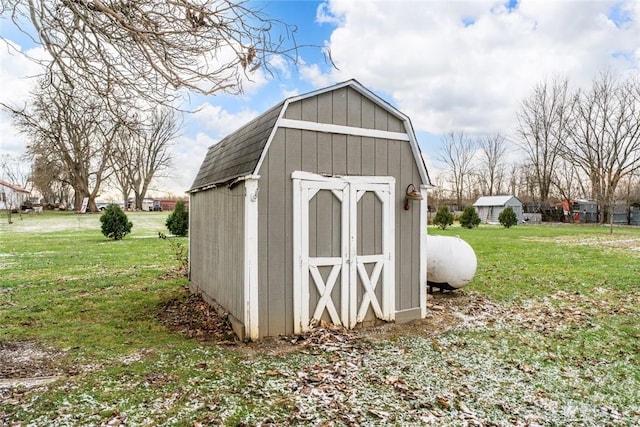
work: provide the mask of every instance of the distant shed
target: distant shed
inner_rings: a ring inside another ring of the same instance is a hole
[[[427,191],[430,181],[409,118],[354,80],[339,84],[285,100],[214,145],[210,147],[190,190],[190,284],[193,291],[226,310],[237,334],[250,339],[302,332],[323,322],[353,327],[357,324],[378,321],[406,321],[424,317],[426,313],[426,221]],[[422,201],[412,201],[404,208],[407,191],[414,188],[422,197]]]
[[[501,195],[497,196],[482,196],[472,205],[475,207],[482,222],[486,224],[499,224],[499,216],[505,208],[510,207],[513,209],[516,214],[519,224],[523,219],[523,204],[518,198],[512,195]]]
[[[11,210],[15,209],[19,210],[28,198],[29,192],[17,184],[13,184],[3,180],[0,180],[0,210],[11,209]]]
[[[573,211],[577,213],[577,217],[581,223],[598,223],[599,221],[600,210],[598,203],[594,200],[580,199],[574,201],[572,207]]]

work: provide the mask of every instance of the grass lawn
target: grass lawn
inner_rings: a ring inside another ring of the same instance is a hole
[[[405,325],[394,325],[351,331],[320,329],[306,337],[277,338],[251,344],[206,341],[177,332],[158,319],[167,301],[188,299],[186,278],[178,272],[176,244],[187,245],[187,238],[158,239],[168,213],[128,213],[134,230],[121,241],[109,241],[100,232],[99,216],[57,212],[13,217],[12,226],[0,215],[0,425],[64,426],[69,425],[359,425],[640,425],[640,228],[616,228],[612,237],[607,227],[577,226],[521,225],[508,229],[486,225],[470,231],[457,226],[444,230],[429,228],[430,234],[458,235],[472,245],[478,257],[478,272],[467,288],[451,293],[430,295],[428,318]]]

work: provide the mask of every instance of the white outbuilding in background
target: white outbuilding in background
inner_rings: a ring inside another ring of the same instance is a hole
[[[501,195],[497,196],[482,196],[473,204],[483,224],[500,224],[498,219],[502,211],[508,207],[511,207],[516,214],[518,223],[521,223],[523,219],[523,204],[518,198],[512,195]]]

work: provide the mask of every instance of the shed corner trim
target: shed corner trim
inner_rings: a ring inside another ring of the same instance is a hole
[[[420,261],[418,286],[419,284],[420,312],[420,318],[425,318],[427,314],[427,288],[428,284],[427,269],[428,258],[427,249],[427,215],[421,214],[419,221],[419,228],[420,232],[419,237],[419,257]],[[422,196],[422,200],[420,202],[420,212],[427,212],[428,208],[428,189],[433,187],[430,185],[420,185],[420,192]]]
[[[259,175],[248,175],[242,178],[245,186],[244,211],[244,301],[245,310],[244,317],[245,330],[247,338],[254,340],[259,339],[259,322],[258,267],[258,182]]]

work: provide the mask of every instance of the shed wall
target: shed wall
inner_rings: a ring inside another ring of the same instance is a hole
[[[515,213],[517,218],[518,223],[520,223],[522,222],[524,217],[522,205],[520,204],[513,204],[515,205],[511,205],[511,206]]]
[[[499,224],[499,216],[506,207],[510,206],[514,211],[518,220],[518,222],[522,222],[523,218],[523,214],[522,205],[519,203],[513,203],[507,202],[506,206],[480,206],[476,207],[479,216],[482,222],[488,224]]]
[[[630,222],[629,220],[630,225],[640,225],[640,207],[636,206],[632,206],[630,209],[629,217],[630,215]]]
[[[292,172],[298,170],[322,174],[392,176],[396,178],[395,199],[395,227],[396,231],[395,252],[395,281],[396,311],[420,308],[419,276],[420,264],[420,206],[416,202],[408,212],[402,209],[406,187],[412,183],[417,186],[422,183],[409,142],[293,129],[278,128],[260,170],[259,215],[259,305],[260,336],[274,336],[293,333],[293,285]],[[344,125],[397,132],[406,132],[402,121],[351,88],[344,88],[289,104],[284,118]],[[359,245],[369,245],[364,239]],[[323,233],[320,227],[315,233]],[[375,238],[370,243],[376,245]]]
[[[197,289],[216,301],[238,319],[243,321],[244,313],[244,185],[237,185],[231,189],[226,187],[216,188],[191,194],[190,205],[191,221],[190,228],[190,281]]]

